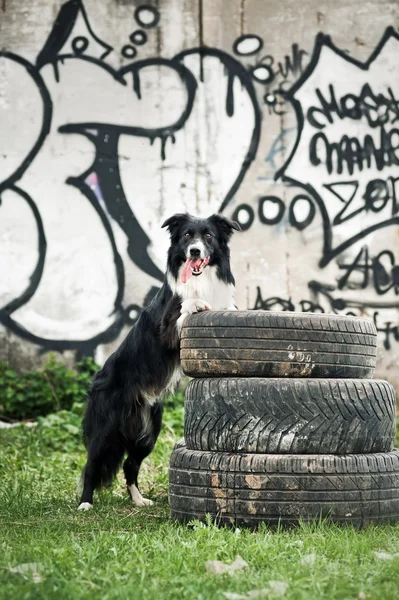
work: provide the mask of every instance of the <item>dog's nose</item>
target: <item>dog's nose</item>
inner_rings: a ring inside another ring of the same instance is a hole
[[[190,248],[190,256],[193,257],[200,257],[200,253],[201,253],[200,249],[196,248]]]

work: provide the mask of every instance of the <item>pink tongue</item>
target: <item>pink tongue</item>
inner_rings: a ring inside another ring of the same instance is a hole
[[[192,270],[190,269],[194,268],[199,265],[202,261],[201,259],[187,259],[182,270],[181,275],[181,281],[185,284],[192,275]]]

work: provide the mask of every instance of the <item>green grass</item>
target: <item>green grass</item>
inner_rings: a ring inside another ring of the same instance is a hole
[[[354,599],[365,597],[369,600],[391,600],[399,598],[399,557],[388,560],[379,559],[374,553],[381,551],[392,554],[399,551],[399,526],[373,527],[360,531],[347,527],[341,528],[323,523],[303,526],[296,530],[273,532],[264,527],[256,532],[239,529],[228,529],[197,523],[183,526],[170,521],[167,497],[167,472],[169,457],[174,443],[182,434],[183,409],[181,396],[167,407],[162,434],[155,450],[144,466],[141,480],[144,493],[155,500],[154,506],[137,510],[126,497],[122,477],[118,478],[113,488],[102,492],[91,512],[77,512],[76,483],[86,455],[79,439],[80,408],[44,418],[34,430],[22,427],[0,431],[0,469],[1,479],[0,502],[0,598],[9,600],[36,599],[76,600],[81,599],[166,599],[215,600],[224,598],[223,592],[246,593],[254,589],[267,588],[269,580],[287,582],[289,587],[284,596],[287,600]],[[249,569],[233,575],[216,576],[206,573],[205,562],[209,560],[233,561],[238,553],[249,564]],[[41,582],[35,583],[30,575],[13,574],[9,569],[25,563],[38,563]],[[302,565],[303,556],[315,554],[314,565]]]

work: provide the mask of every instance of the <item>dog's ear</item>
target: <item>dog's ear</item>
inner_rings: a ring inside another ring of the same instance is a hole
[[[187,220],[188,216],[187,214],[179,213],[172,216],[165,220],[165,221],[161,226],[161,228],[168,228],[169,233],[173,236],[176,231],[181,226],[182,222]]]
[[[241,227],[236,221],[232,221],[223,216],[218,214],[213,214],[208,220],[212,221],[219,230],[226,235],[229,240],[234,230],[241,231]]]

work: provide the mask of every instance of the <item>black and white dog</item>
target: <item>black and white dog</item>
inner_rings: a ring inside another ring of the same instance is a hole
[[[179,336],[182,325],[188,315],[203,310],[236,310],[234,280],[230,267],[230,254],[228,243],[233,230],[240,230],[239,225],[220,215],[213,215],[206,219],[199,219],[186,214],[176,214],[165,221],[162,226],[168,228],[171,238],[164,284],[151,303],[143,312],[117,351],[109,357],[101,370],[95,375],[89,394],[87,407],[83,422],[83,434],[88,453],[87,463],[83,472],[83,489],[79,510],[86,510],[92,507],[94,490],[111,482],[127,453],[123,466],[128,491],[134,503],[138,506],[148,505],[152,502],[141,495],[137,483],[139,469],[143,460],[153,449],[161,428],[163,407],[161,401],[162,395],[173,391],[180,378]]]

